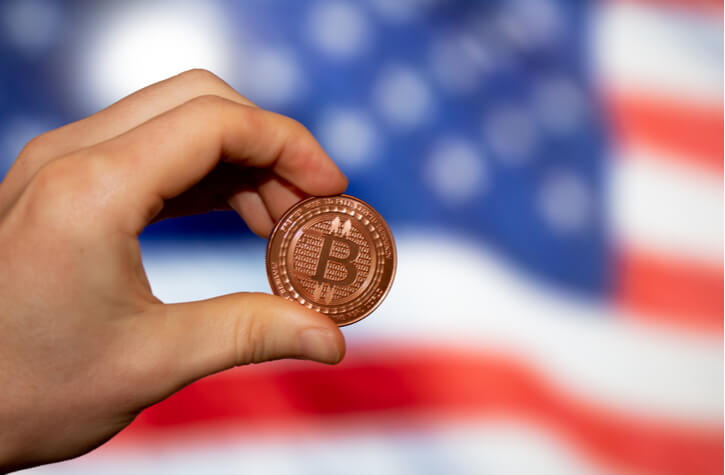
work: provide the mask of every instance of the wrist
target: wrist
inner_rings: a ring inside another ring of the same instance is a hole
[[[26,424],[30,413],[28,407],[19,403],[20,397],[13,397],[13,391],[6,389],[13,387],[12,382],[4,378],[0,378],[0,387],[6,388],[4,395],[0,393],[0,473],[7,473],[31,467],[32,443],[26,437],[28,433]],[[0,368],[0,373],[5,369]]]

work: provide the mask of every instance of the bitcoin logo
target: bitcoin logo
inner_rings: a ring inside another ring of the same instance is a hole
[[[275,293],[328,316],[339,325],[346,325],[359,320],[374,310],[386,295],[391,285],[396,266],[394,242],[390,231],[380,215],[364,202],[346,195],[328,197],[313,197],[299,203],[285,213],[280,219],[271,235],[267,250],[267,270],[272,288]]]
[[[318,285],[315,290],[316,298],[321,292],[325,283],[330,286],[329,297],[334,286],[349,286],[354,282],[357,276],[357,270],[354,263],[360,253],[359,245],[348,239],[352,225],[349,219],[341,226],[341,221],[339,217],[335,217],[331,223],[328,233],[321,233],[313,231],[308,231],[309,235],[322,238],[323,242],[315,272],[311,277]],[[331,262],[341,266],[344,270],[343,278],[335,278],[335,273],[330,277],[328,271]],[[347,255],[342,258],[339,254],[340,247],[347,248]],[[336,242],[338,253],[333,255],[333,246]]]
[[[323,235],[324,242],[322,248],[316,271],[312,279],[320,283],[325,283],[331,285],[347,286],[353,283],[357,276],[357,271],[354,265],[354,261],[358,256],[360,251],[358,245],[349,240],[340,238],[333,235]],[[342,279],[338,280],[325,277],[328,267],[330,261],[335,262],[342,266],[346,272],[346,276]],[[347,247],[349,251],[347,257],[343,258],[331,255],[332,246],[335,241],[342,243]]]

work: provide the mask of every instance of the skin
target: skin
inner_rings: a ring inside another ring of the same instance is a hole
[[[240,365],[285,358],[307,359],[330,364],[340,362],[346,350],[342,333],[327,317],[281,298],[267,294],[239,293],[197,302],[165,305],[152,294],[141,259],[137,235],[150,223],[165,218],[220,209],[235,209],[254,232],[265,238],[283,212],[305,195],[330,195],[344,192],[347,180],[305,127],[292,119],[260,109],[208,71],[193,70],[148,87],[94,115],[39,136],[27,144],[0,186],[0,335],[0,473],[75,457],[98,447],[133,421],[137,414],[199,378]]]

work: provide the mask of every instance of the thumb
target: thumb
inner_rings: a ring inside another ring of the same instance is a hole
[[[148,319],[152,327],[150,338],[156,348],[153,352],[160,363],[154,365],[159,372],[158,379],[172,385],[164,391],[171,392],[199,378],[236,366],[285,358],[305,359],[330,364],[338,363],[344,355],[345,345],[343,335],[335,324],[326,316],[278,296],[258,293],[239,293],[196,302],[160,305],[154,311],[155,315]]]

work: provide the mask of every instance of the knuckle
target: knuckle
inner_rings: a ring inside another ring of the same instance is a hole
[[[236,315],[234,334],[235,338],[234,344],[235,354],[235,361],[237,366],[262,362],[270,357],[267,353],[266,334],[264,322],[265,320],[255,309],[257,305],[250,305],[245,316],[241,314]],[[248,295],[253,299],[260,296],[253,294]]]
[[[209,84],[213,85],[224,84],[223,80],[211,71],[201,68],[194,68],[181,73],[179,77],[185,81],[195,84],[205,85]]]
[[[197,122],[205,127],[216,128],[220,128],[224,122],[224,118],[228,115],[227,113],[230,102],[223,98],[215,95],[208,94],[196,97],[187,102],[185,106],[186,112]]]
[[[296,137],[304,135],[311,134],[305,125],[296,119],[282,114],[273,113],[278,121],[287,128],[288,128],[292,137]]]
[[[289,139],[299,146],[305,147],[312,143],[312,144],[316,143],[314,137],[308,128],[303,124],[297,120],[286,116],[281,116],[284,118],[286,125],[289,129]]]
[[[288,117],[288,119],[291,123],[291,127],[293,127],[296,132],[300,134],[306,134],[311,135],[311,133],[307,127],[302,123],[296,119]]]
[[[70,188],[73,175],[73,170],[70,164],[70,160],[66,158],[60,158],[49,162],[42,166],[32,178],[29,185],[29,191],[35,196],[44,196],[47,194],[54,195],[58,191],[64,191],[65,188]]]
[[[71,173],[65,159],[57,159],[43,165],[35,174],[26,188],[23,196],[25,205],[24,209],[26,216],[30,217],[31,221],[48,224],[61,220],[64,213],[64,207],[68,201],[68,196],[73,190]]]
[[[75,222],[83,222],[93,215],[94,203],[98,202],[94,192],[107,174],[105,160],[99,156],[71,156],[53,160],[42,166],[31,180],[26,190],[31,209],[34,214],[40,216],[45,221],[63,220],[66,225]]]
[[[248,99],[240,94],[221,78],[209,70],[203,69],[191,69],[179,75],[178,79],[182,84],[183,88],[187,91],[189,99],[205,95],[216,95],[221,97],[230,99],[236,102],[249,103]]]
[[[205,114],[209,114],[212,118],[218,113],[220,108],[227,107],[228,101],[219,96],[211,94],[205,94],[194,98],[187,102],[187,106],[191,108],[196,112],[200,112]]]
[[[315,138],[306,126],[297,120],[288,117],[282,116],[288,132],[286,140],[280,153],[286,155],[286,160],[290,167],[296,169],[305,169],[315,165],[321,149]]]
[[[24,160],[30,160],[30,161],[38,159],[46,154],[49,147],[50,137],[50,133],[46,132],[33,138],[24,146],[19,155],[18,158]]]

